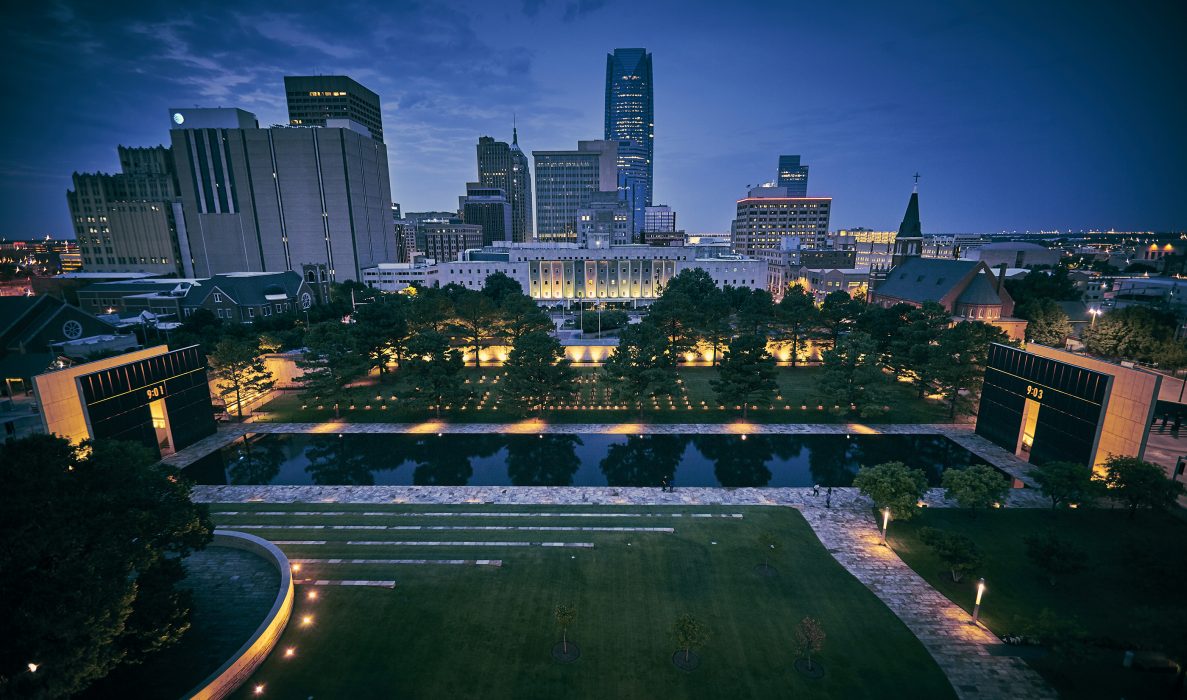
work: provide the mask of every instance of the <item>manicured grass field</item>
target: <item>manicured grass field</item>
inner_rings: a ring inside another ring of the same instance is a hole
[[[679,370],[681,383],[672,397],[662,397],[644,409],[643,419],[650,423],[705,423],[732,422],[740,419],[741,409],[719,404],[710,382],[718,377],[717,369],[706,367],[686,367]],[[819,367],[780,367],[776,376],[781,390],[772,405],[749,411],[749,420],[759,423],[830,423],[854,420],[854,416],[836,415],[820,397],[816,388],[822,371]],[[343,419],[352,422],[414,422],[431,417],[430,410],[409,408],[397,379],[398,373],[381,376],[374,375],[352,393],[354,410],[349,401],[339,406]],[[575,398],[563,407],[549,411],[546,417],[551,422],[615,422],[638,419],[639,412],[636,406],[620,407],[599,369],[584,367],[578,369],[580,378]],[[461,407],[451,407],[443,412],[443,417],[457,422],[502,422],[520,417],[499,403],[501,367],[465,369],[476,398]],[[894,423],[940,423],[949,421],[947,406],[940,401],[919,398],[912,384],[890,382],[887,403],[892,409],[875,421]],[[319,411],[316,403],[306,401],[296,392],[286,392],[256,412],[267,420],[278,422],[318,422],[333,418],[333,407],[324,405]]]
[[[298,578],[396,580],[395,589],[320,586],[316,601],[305,598],[311,586],[300,585],[294,617],[276,650],[238,695],[251,698],[255,684],[264,684],[264,697],[441,698],[779,698],[808,696],[826,698],[953,697],[951,686],[923,647],[878,599],[832,560],[798,512],[788,508],[471,506],[344,506],[336,504],[238,504],[210,506],[218,525],[230,528],[243,524],[492,527],[671,527],[675,533],[551,530],[244,529],[272,540],[326,540],[329,545],[280,545],[291,558],[501,559],[503,566],[303,564]],[[818,619],[829,637],[818,657],[828,670],[824,678],[809,681],[792,668],[794,625],[807,615]],[[689,611],[709,628],[710,640],[699,650],[700,666],[690,673],[676,669],[670,660],[677,647],[670,631],[674,618]],[[592,542],[594,548],[469,546],[345,545],[350,540]],[[558,664],[549,653],[561,636],[552,614],[558,602],[575,605],[579,614],[568,635],[582,650],[575,664]],[[771,558],[778,575],[764,576],[756,570],[764,558],[757,539],[765,531],[776,533],[781,545]],[[257,515],[275,511],[348,511],[348,515]],[[743,514],[743,518],[692,518],[692,514]],[[482,512],[528,513],[517,517],[483,517]]]
[[[974,540],[984,553],[983,570],[976,573],[988,581],[980,619],[999,636],[1026,633],[1027,624],[1047,608],[1063,620],[1076,620],[1095,645],[1079,660],[1054,654],[1028,661],[1066,698],[1181,697],[1167,694],[1174,676],[1124,670],[1121,665],[1124,649],[1160,649],[1159,627],[1181,626],[1185,620],[1180,586],[1187,571],[1187,523],[1172,515],[1143,513],[1131,522],[1124,511],[1086,509],[1056,512],[1045,510],[1001,510],[970,517],[966,511],[932,509],[910,522],[894,523],[889,530],[889,542],[903,560],[955,603],[971,611],[975,576],[955,585],[942,564],[917,536],[924,525],[963,534]],[[1086,552],[1087,569],[1052,584],[1028,559],[1023,537],[1052,531]]]

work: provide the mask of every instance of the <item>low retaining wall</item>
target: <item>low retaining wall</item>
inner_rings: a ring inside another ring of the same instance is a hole
[[[220,546],[244,550],[262,557],[277,566],[280,577],[279,591],[275,601],[267,616],[252,635],[235,654],[218,669],[184,696],[199,700],[220,700],[227,697],[240,687],[262,663],[275,646],[289,621],[294,603],[294,588],[289,561],[280,549],[266,540],[249,534],[227,530],[215,530],[213,540],[209,546]]]

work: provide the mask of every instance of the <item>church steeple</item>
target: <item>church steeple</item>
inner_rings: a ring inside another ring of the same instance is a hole
[[[912,193],[903,219],[897,233],[892,261],[892,267],[896,267],[909,258],[921,256],[922,246],[922,236],[917,185],[919,175],[916,175],[916,188]]]

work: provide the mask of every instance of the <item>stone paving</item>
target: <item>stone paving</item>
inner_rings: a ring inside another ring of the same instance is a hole
[[[960,698],[1007,698],[1021,700],[1056,697],[1039,675],[1017,657],[992,655],[990,649],[1001,645],[1000,639],[983,627],[970,624],[971,616],[934,589],[887,547],[881,546],[879,529],[868,510],[808,508],[801,511],[826,548],[845,568],[879,597],[907,626],[924,645],[946,674]]]

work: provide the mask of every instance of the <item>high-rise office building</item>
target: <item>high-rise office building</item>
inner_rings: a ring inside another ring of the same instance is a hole
[[[120,146],[118,150],[121,172],[117,174],[73,174],[73,190],[67,191],[67,201],[85,270],[95,272],[143,272],[181,275],[188,271],[183,263],[189,263],[180,246],[178,227],[185,225],[180,210],[177,179],[172,152],[168,147],[130,148]]]
[[[349,119],[367,128],[374,139],[383,142],[383,133],[380,101],[377,94],[347,76],[285,76],[284,80],[289,116],[289,124],[293,126],[325,126],[328,119]]]
[[[752,257],[763,257],[763,251],[776,251],[780,249],[783,236],[798,236],[803,249],[814,250],[826,247],[832,198],[789,197],[786,188],[768,184],[750,189],[747,197],[737,201],[737,213],[731,233],[731,244],[735,253]]]
[[[459,212],[464,223],[482,226],[482,238],[484,247],[492,245],[497,241],[512,242],[512,209],[504,191],[496,187],[486,187],[479,183],[467,183],[467,195],[459,197]]]
[[[620,191],[624,199],[630,203],[634,214],[634,231],[638,234],[644,227],[644,208],[653,203],[654,113],[652,55],[642,48],[618,49],[607,55],[605,97],[605,116],[604,139],[622,141],[618,154],[618,164],[621,171]]]
[[[801,164],[801,157],[797,155],[780,155],[778,163],[778,171],[777,186],[787,188],[788,196],[795,197],[807,197],[807,187],[809,166]]]
[[[425,255],[439,263],[456,261],[464,250],[482,248],[483,238],[482,228],[478,225],[447,222],[425,222]]]
[[[386,146],[352,120],[328,119],[324,128],[256,127],[255,116],[238,109],[175,109],[170,112],[174,128],[171,132],[194,276],[205,277],[224,272],[301,270],[309,282],[361,280],[361,268],[396,259]]]
[[[654,205],[645,208],[645,221],[643,229],[643,233],[672,233],[676,231],[676,212],[666,205]]]
[[[618,141],[579,141],[577,151],[533,151],[536,183],[537,239],[542,242],[575,242],[577,237],[577,218],[579,210],[589,204],[597,192],[618,192]]]
[[[480,137],[477,146],[479,182],[483,186],[503,189],[511,208],[511,240],[515,242],[529,242],[534,239],[532,180],[527,157],[517,145],[517,128],[513,128],[513,139],[511,145],[486,136]]]

